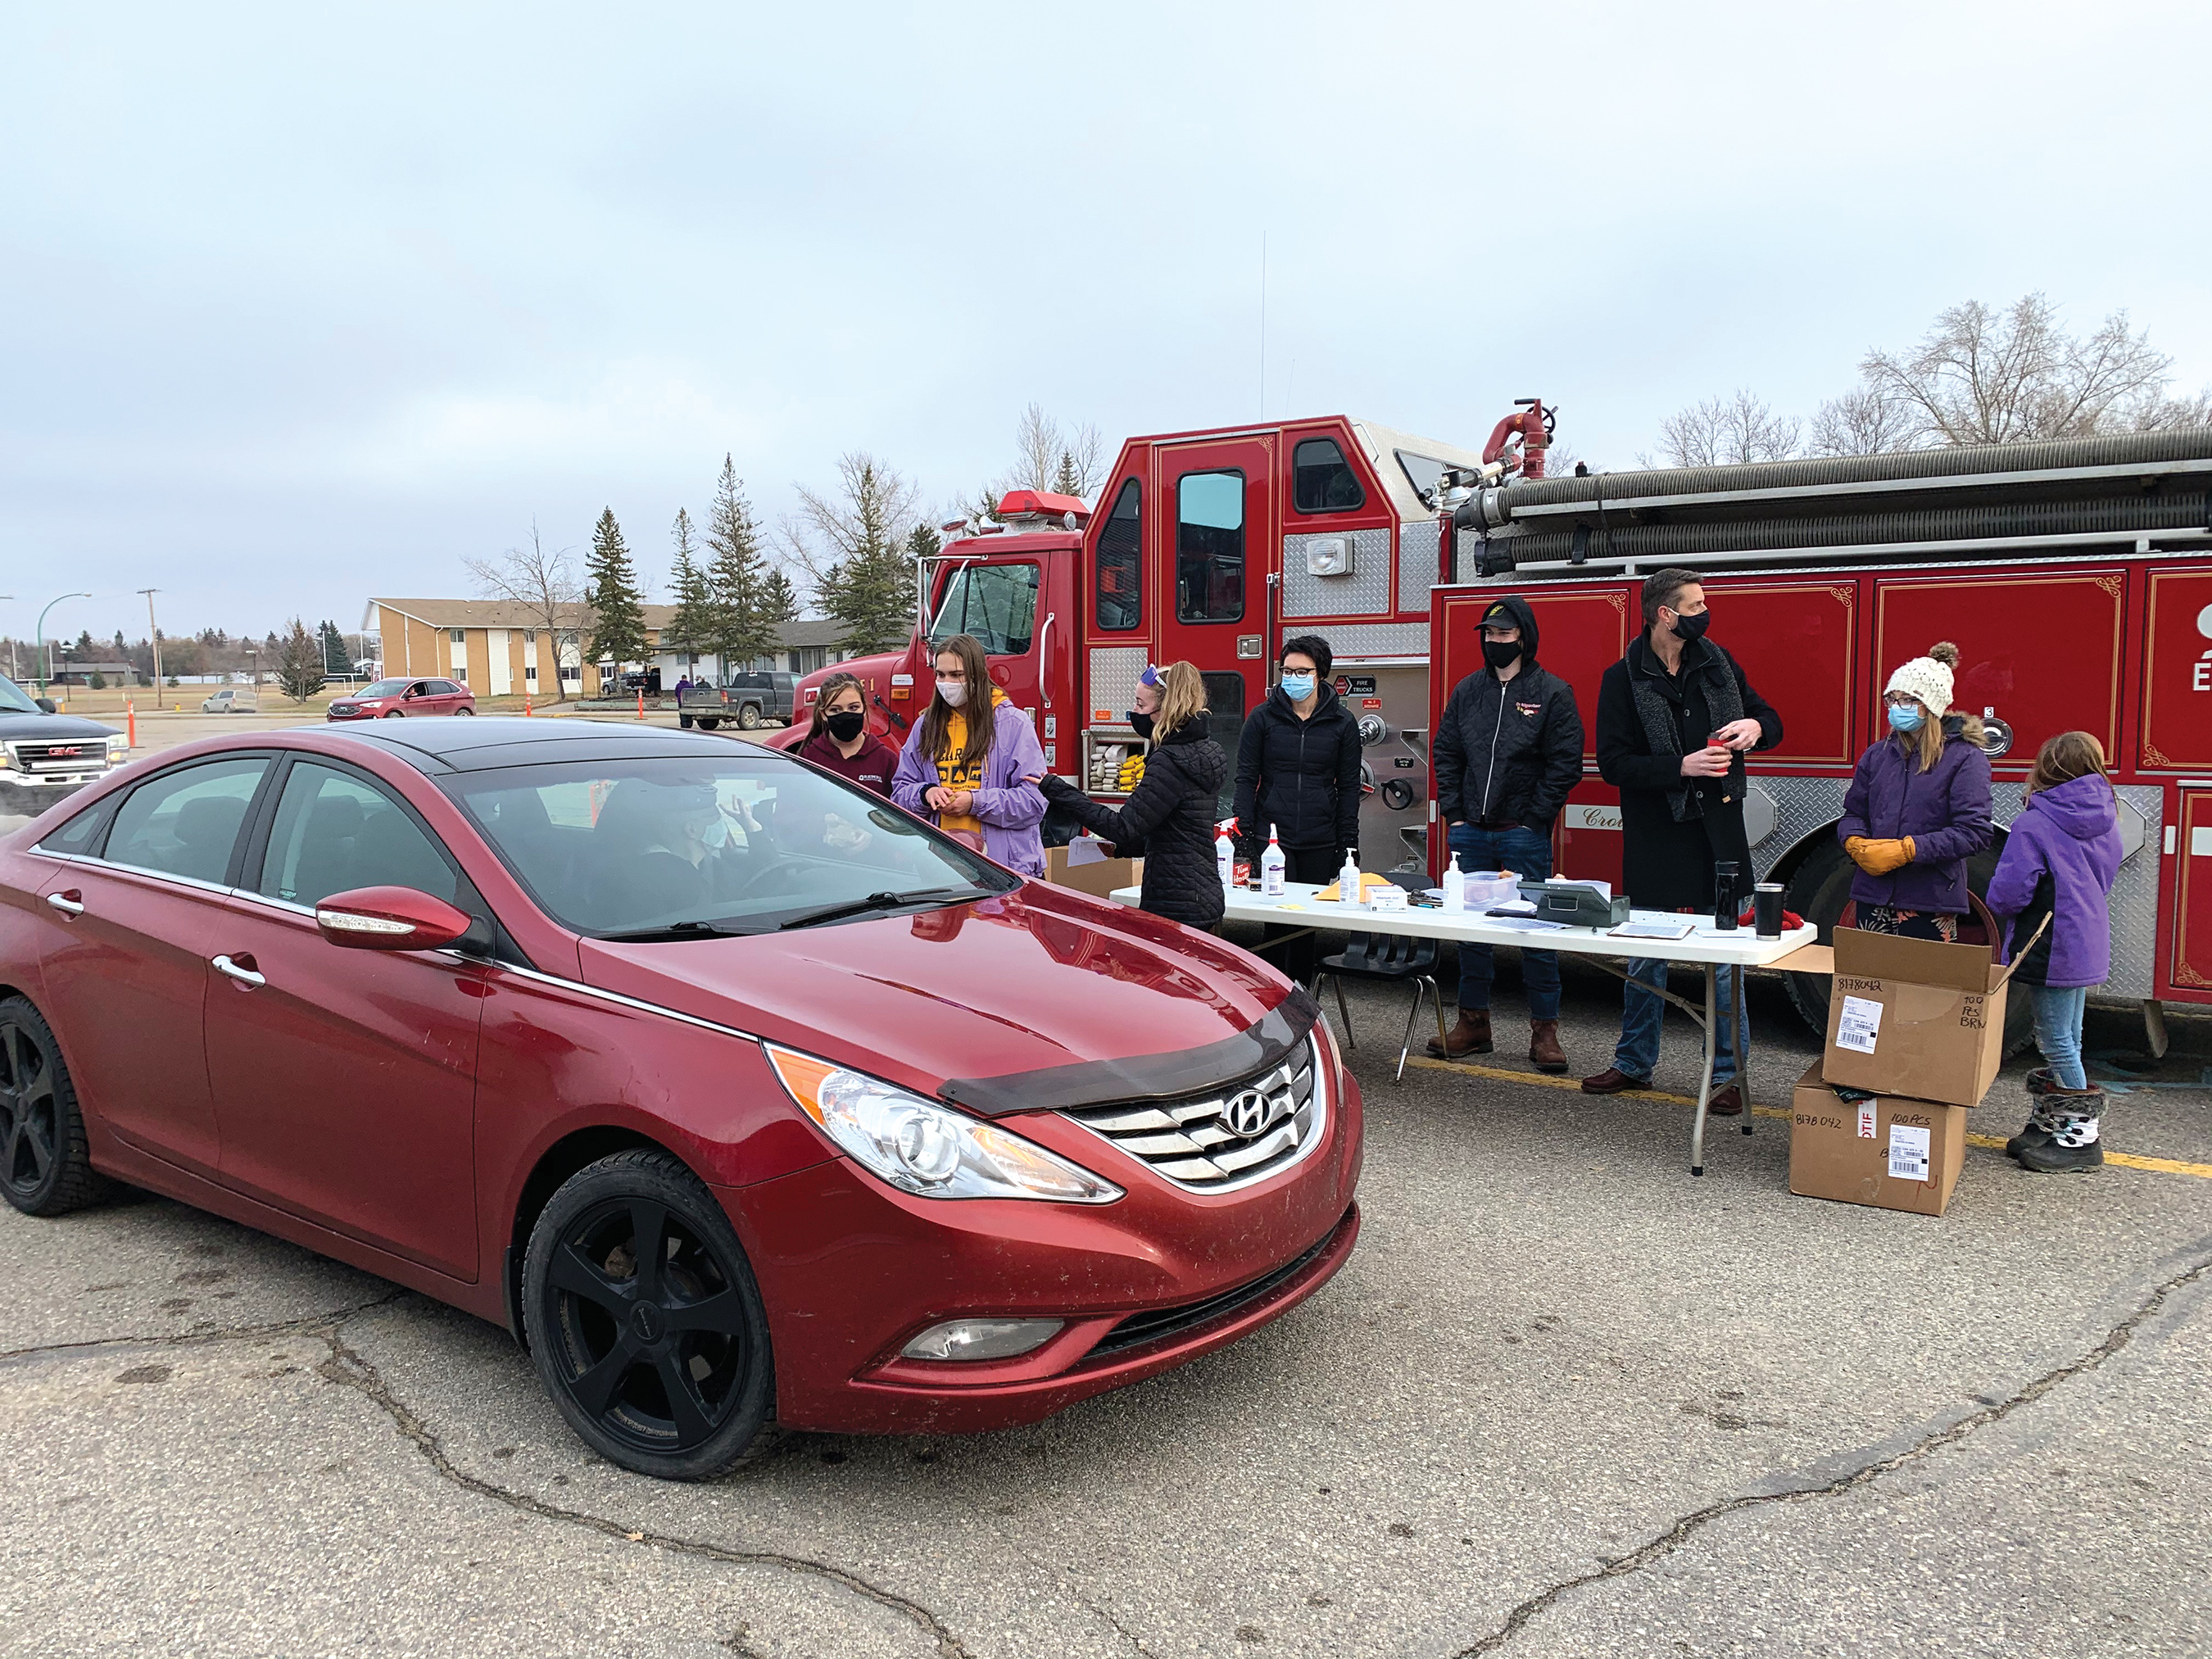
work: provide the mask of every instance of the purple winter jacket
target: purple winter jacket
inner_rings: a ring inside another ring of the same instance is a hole
[[[2018,979],[2060,989],[2098,986],[2108,977],[2110,963],[2109,896],[2124,854],[2113,793],[2107,780],[2092,773],[2032,796],[2012,825],[1984,898],[1993,912],[2008,923],[2006,949],[2008,960],[2014,940],[2026,940],[2049,913],[2051,925],[2016,970]]]
[[[1912,839],[1914,861],[1882,877],[1856,871],[1850,892],[1854,902],[1936,914],[1965,915],[1970,910],[1966,866],[1968,858],[1989,847],[1992,841],[1990,763],[1979,742],[1979,720],[1969,723],[1956,716],[1943,720],[1946,742],[1934,767],[1920,772],[1917,757],[1889,736],[1871,745],[1859,759],[1837,830],[1838,843],[1855,836],[1881,840]]]
[[[1039,829],[1047,808],[1039,787],[1024,780],[1047,771],[1043,753],[1029,717],[1010,702],[994,700],[993,740],[983,763],[983,784],[977,789],[971,815],[981,822],[984,855],[1018,873],[1042,878],[1046,869]],[[937,816],[925,804],[926,791],[943,782],[933,757],[921,752],[921,720],[916,720],[902,751],[891,785],[891,797],[901,807],[936,822]]]

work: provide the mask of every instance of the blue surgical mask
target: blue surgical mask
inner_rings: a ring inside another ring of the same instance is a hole
[[[1923,723],[1923,716],[1918,708],[1907,705],[1904,706],[1891,704],[1887,706],[1887,717],[1892,728],[1898,732],[1909,734],[1917,731]]]
[[[1295,702],[1303,702],[1313,695],[1315,689],[1315,677],[1310,674],[1284,675],[1279,684],[1286,697]]]

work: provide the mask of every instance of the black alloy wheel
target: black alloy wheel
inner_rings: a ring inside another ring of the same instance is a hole
[[[773,1367],[764,1306],[738,1239],[713,1195],[678,1160],[661,1150],[641,1148],[612,1155],[581,1170],[555,1193],[532,1229],[525,1263],[525,1317],[536,1368],[565,1419],[593,1449],[626,1468],[666,1479],[702,1480],[726,1472],[761,1443],[773,1406]]]
[[[105,1197],[108,1183],[93,1170],[72,1082],[49,1026],[27,998],[12,997],[0,1002],[0,1191],[15,1208],[28,1215],[57,1216]]]

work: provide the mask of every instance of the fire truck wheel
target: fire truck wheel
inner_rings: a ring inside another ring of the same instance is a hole
[[[1784,905],[1819,927],[1820,942],[1828,944],[1849,897],[1854,866],[1832,837],[1809,853],[1787,885]],[[1794,972],[1784,976],[1792,1004],[1815,1034],[1826,1036],[1832,981],[1824,976]],[[2022,1051],[2033,1042],[2033,1009],[2028,998],[2022,996],[2008,1000],[2003,1049],[2008,1058]],[[1978,896],[1984,893],[2001,850],[2001,843],[1969,860],[1967,874],[1970,890]]]

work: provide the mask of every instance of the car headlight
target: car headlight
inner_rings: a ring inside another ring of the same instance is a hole
[[[871,1172],[903,1192],[939,1199],[1012,1198],[1090,1204],[1110,1203],[1125,1195],[1118,1186],[993,1123],[979,1121],[877,1079],[769,1044],[763,1046],[781,1081],[795,1100],[839,1146]]]
[[[121,764],[128,759],[129,742],[127,734],[114,734],[107,738],[106,741],[107,763],[111,765]]]

